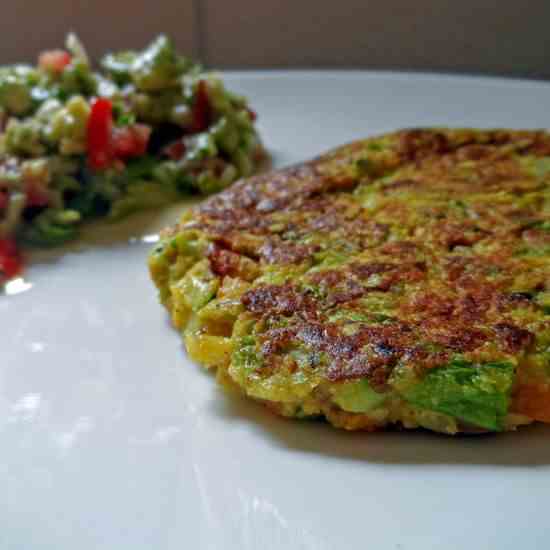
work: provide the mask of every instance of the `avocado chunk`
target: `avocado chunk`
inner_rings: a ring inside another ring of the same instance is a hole
[[[196,312],[208,303],[215,295],[219,285],[219,281],[212,273],[209,268],[209,261],[203,260],[190,269],[182,279],[175,285],[174,292],[181,296],[184,302],[192,311]]]
[[[11,75],[6,75],[0,74],[0,106],[6,109],[8,113],[16,115],[24,115],[29,111],[32,105],[32,101],[30,88],[23,83],[18,79]]]
[[[420,382],[406,387],[401,390],[402,395],[408,402],[417,407],[446,414],[473,425],[498,432],[504,429],[503,422],[508,410],[510,393],[514,379],[515,369],[513,364],[505,362],[497,362],[478,364],[465,361],[453,361],[448,365],[430,370]]]
[[[380,406],[386,399],[386,395],[375,391],[371,388],[367,380],[358,380],[360,381],[347,382],[340,385],[336,388],[333,399],[336,404],[344,410],[353,413],[366,413]]]

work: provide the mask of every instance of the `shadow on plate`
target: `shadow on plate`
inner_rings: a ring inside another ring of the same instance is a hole
[[[387,464],[444,465],[450,464],[512,467],[517,466],[550,466],[550,426],[539,424],[522,427],[518,431],[498,434],[446,436],[420,430],[379,432],[371,433],[342,431],[333,428],[325,422],[308,420],[301,421],[284,419],[272,414],[260,404],[249,401],[238,394],[227,393],[218,388],[216,397],[212,400],[212,412],[230,421],[247,422],[254,426],[253,430],[268,438],[277,445],[305,453],[335,457],[341,459]]]
[[[85,224],[79,237],[75,240],[63,246],[43,249],[34,248],[29,251],[27,264],[31,266],[41,264],[57,262],[64,255],[84,252],[93,248],[101,247],[101,248],[131,245],[135,244],[146,244],[153,245],[160,230],[175,223],[183,211],[197,203],[197,198],[176,203],[167,207],[153,210],[148,210],[137,213],[115,222],[110,222],[106,220],[100,220]]]

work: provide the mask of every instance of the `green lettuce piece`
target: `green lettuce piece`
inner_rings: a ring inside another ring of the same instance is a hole
[[[410,385],[402,390],[403,397],[414,406],[446,414],[473,425],[493,431],[500,431],[504,428],[503,422],[508,410],[510,393],[514,379],[515,369],[511,363],[499,362],[476,364],[464,361],[454,361],[448,365],[430,370],[419,383]]]
[[[171,41],[166,36],[161,35],[154,41],[142,52],[136,56],[130,69],[130,74],[134,83],[138,89],[145,91],[155,91],[160,90],[177,85],[177,78],[181,76],[188,65],[188,61],[184,58],[176,54]]]
[[[107,54],[101,61],[101,66],[118,85],[125,85],[131,82],[131,70],[137,56],[137,53],[132,51],[120,51],[122,52],[111,53]]]
[[[76,238],[78,233],[77,225],[80,221],[80,216],[78,212],[73,210],[67,210],[63,211],[50,209],[44,211],[35,218],[30,225],[24,227],[21,237],[27,243],[38,246],[57,246],[72,240]]]

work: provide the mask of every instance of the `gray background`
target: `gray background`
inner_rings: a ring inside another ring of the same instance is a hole
[[[550,0],[467,0],[462,2],[450,0],[302,0],[156,0],[12,0],[4,1],[0,26],[0,63],[34,59],[39,50],[60,45],[67,30],[76,29],[95,58],[108,49],[141,46],[160,31],[170,34],[182,50],[202,59],[207,65],[221,68],[310,67],[398,69],[494,74],[543,78],[550,78]]]

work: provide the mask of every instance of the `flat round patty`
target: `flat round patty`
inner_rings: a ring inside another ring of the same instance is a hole
[[[150,258],[150,270],[177,327],[182,327],[189,355],[205,365],[217,368],[219,379],[266,403],[280,415],[300,417],[324,417],[340,428],[374,430],[390,425],[425,428],[446,433],[508,430],[535,420],[550,421],[550,134],[540,131],[413,129],[354,142],[304,164],[243,180],[184,215],[179,225],[166,231]]]

